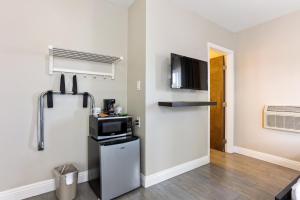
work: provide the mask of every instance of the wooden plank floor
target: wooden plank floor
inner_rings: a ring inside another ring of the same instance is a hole
[[[153,186],[146,189],[140,188],[121,197],[117,200],[273,200],[275,195],[290,182],[300,174],[300,172],[282,167],[258,160],[237,154],[228,154],[212,150],[211,153],[211,163],[202,167],[196,169]],[[79,185],[77,200],[96,200],[97,198],[90,189],[87,183]],[[54,192],[27,199],[30,200],[56,200]]]

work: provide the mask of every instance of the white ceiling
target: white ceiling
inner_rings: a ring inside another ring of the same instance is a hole
[[[136,0],[106,0],[114,4],[126,7],[128,7]]]
[[[195,11],[200,15],[221,26],[233,32],[237,32],[251,27],[271,20],[287,14],[300,9],[300,0],[171,0],[188,9]],[[113,3],[122,6],[129,7],[135,0],[107,0]]]
[[[243,30],[248,28],[265,22],[289,13],[300,9],[300,0],[173,0],[182,6],[195,11],[200,15],[221,26],[231,31],[236,32]]]

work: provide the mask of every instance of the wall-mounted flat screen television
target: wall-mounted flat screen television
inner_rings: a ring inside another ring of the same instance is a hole
[[[171,88],[180,89],[206,90],[208,90],[208,66],[206,61],[199,60],[192,58],[171,53]]]

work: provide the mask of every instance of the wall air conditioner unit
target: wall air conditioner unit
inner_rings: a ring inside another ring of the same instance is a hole
[[[278,130],[296,132],[300,132],[300,107],[294,106],[266,106],[264,107],[263,120],[263,127],[265,128]]]

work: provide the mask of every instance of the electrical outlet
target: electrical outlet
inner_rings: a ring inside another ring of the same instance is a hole
[[[139,116],[138,116],[135,121],[135,126],[139,128],[141,127],[141,120]]]

